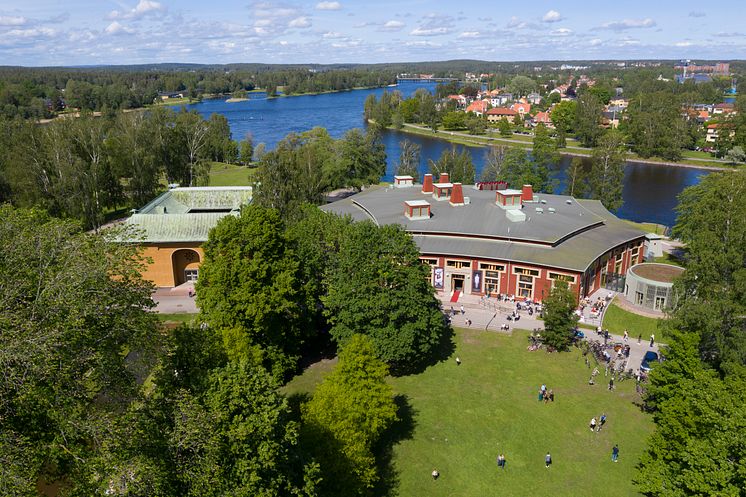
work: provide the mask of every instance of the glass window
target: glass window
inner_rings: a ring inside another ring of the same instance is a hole
[[[522,268],[515,267],[514,269],[514,273],[517,274],[535,276],[539,276],[539,271],[537,270]]]
[[[570,284],[574,284],[576,280],[575,276],[562,274],[558,273],[549,272],[549,279],[554,280],[564,281]]]
[[[493,271],[504,271],[504,265],[488,263],[480,263],[480,269],[484,270]]]
[[[469,268],[471,267],[471,263],[468,261],[452,260],[448,260],[446,263],[448,267],[451,267],[456,269]]]
[[[420,260],[423,263],[432,266],[437,266],[438,260],[436,259],[428,258],[424,258]]]

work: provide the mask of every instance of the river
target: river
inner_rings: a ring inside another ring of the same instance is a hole
[[[289,132],[302,132],[317,126],[325,127],[334,138],[341,137],[348,129],[365,126],[362,115],[363,103],[369,94],[381,95],[384,90],[379,88],[312,95],[308,95],[267,99],[263,92],[251,93],[248,101],[228,103],[223,99],[210,99],[188,106],[206,117],[213,113],[224,114],[228,120],[234,139],[243,139],[247,132],[251,134],[255,144],[264,143],[270,150]],[[698,183],[700,175],[709,174],[707,170],[692,168],[629,162],[626,167],[623,192],[624,204],[616,215],[635,221],[648,221],[670,226],[675,223],[677,196],[684,188]],[[390,130],[385,130],[382,139],[386,147],[388,165],[385,180],[392,180],[400,150],[399,142],[406,138],[421,145],[421,172],[426,172],[428,160],[436,160],[442,152],[454,145],[442,140]],[[418,88],[423,87],[431,91],[435,89],[435,84],[401,83],[395,88],[387,88],[388,91],[399,90],[407,98]],[[485,147],[465,147],[471,152],[478,176],[484,164]],[[571,159],[563,156],[555,174],[563,188],[564,173]],[[464,146],[457,145],[458,150]]]

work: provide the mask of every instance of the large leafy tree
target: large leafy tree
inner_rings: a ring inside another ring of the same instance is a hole
[[[680,196],[677,221],[672,234],[687,245],[686,271],[677,282],[678,300],[674,305],[673,321],[678,331],[696,334],[701,337],[699,344],[702,359],[715,367],[727,370],[733,365],[746,365],[746,321],[743,317],[746,313],[746,204],[743,200],[746,193],[746,172],[713,173],[703,178],[700,184],[687,188]]]
[[[575,125],[575,133],[577,138],[585,147],[595,147],[604,130],[600,127],[602,117],[603,105],[593,93],[587,92],[582,94],[577,101]]]
[[[582,157],[574,157],[571,161],[570,166],[567,170],[567,176],[566,193],[577,198],[586,198],[589,189],[588,182],[588,175]]]
[[[547,192],[551,191],[552,184],[550,182],[548,168],[540,165],[533,161],[526,150],[516,147],[512,147],[505,153],[502,170],[503,178],[511,187],[520,189],[524,184],[528,184],[532,185],[535,191],[542,191]]]
[[[328,275],[328,294],[322,299],[325,306],[324,313],[331,325],[331,335],[341,346],[357,332],[369,336],[379,357],[399,370],[413,368],[431,359],[444,334],[445,326],[438,302],[428,281],[428,269],[419,261],[419,252],[413,240],[401,227],[392,225],[379,227],[370,222],[360,222],[350,226],[340,244],[338,262]]]
[[[544,343],[561,351],[566,350],[572,342],[575,326],[578,320],[578,316],[574,312],[576,308],[577,304],[576,296],[569,288],[566,282],[557,280],[550,293],[543,301],[545,318],[544,325],[545,329],[543,335]]]
[[[557,131],[557,143],[558,147],[562,148],[566,146],[566,136],[573,131],[576,124],[577,106],[577,102],[573,101],[564,101],[557,104],[551,111],[550,117],[554,126]]]
[[[473,184],[475,180],[475,170],[470,153],[465,148],[458,152],[455,146],[443,151],[439,159],[436,161],[429,160],[429,168],[431,173],[436,177],[442,173],[448,173],[450,182],[459,182],[465,184]]]
[[[128,365],[127,351],[141,355],[147,354],[155,334],[155,318],[146,311],[152,306],[151,285],[141,279],[139,272],[143,267],[134,247],[110,242],[107,235],[84,234],[75,223],[56,220],[42,213],[1,206],[0,211],[0,315],[0,458],[3,468],[0,486],[4,495],[23,495],[35,492],[37,476],[53,480],[59,476],[79,474],[88,459],[101,451],[100,441],[106,430],[106,424],[133,400],[135,393],[135,377]]]
[[[300,276],[299,262],[293,253],[284,233],[284,225],[277,211],[257,206],[244,207],[240,216],[225,216],[212,231],[204,246],[205,256],[197,286],[197,297],[202,318],[221,335],[228,357],[233,360],[253,360],[261,362],[279,378],[293,367],[299,350],[309,331],[308,321],[309,315],[308,304]]]
[[[682,148],[688,144],[689,137],[686,124],[682,115],[680,102],[677,97],[667,92],[655,92],[648,94],[639,94],[631,101],[627,111],[628,115],[628,120],[626,124],[626,131],[632,143],[632,149],[642,157],[658,156],[670,160],[679,160],[682,155]]]
[[[598,142],[598,146],[593,149],[591,159],[592,165],[588,180],[591,196],[601,201],[606,208],[612,211],[616,211],[622,206],[623,200],[622,194],[623,190],[624,168],[626,157],[626,149],[623,135],[615,130],[608,130]]]
[[[386,157],[385,148],[381,141],[378,132],[371,130],[364,133],[359,129],[353,129],[346,132],[342,139],[337,142],[336,152],[337,151],[336,174],[331,178],[330,183],[332,187],[352,187],[358,189],[371,184],[377,184],[386,171]]]
[[[537,86],[536,82],[532,79],[526,76],[522,75],[517,75],[510,81],[507,87],[509,92],[511,92],[515,97],[521,96],[525,96],[532,92],[536,90]]]
[[[505,157],[509,147],[498,145],[496,146],[491,146],[485,153],[485,163],[480,177],[481,181],[498,181],[503,179],[503,173]]]
[[[322,494],[332,496],[368,495],[378,479],[373,449],[383,433],[396,419],[396,406],[394,402],[392,389],[386,382],[388,368],[377,356],[371,339],[358,333],[348,339],[339,355],[339,362],[335,368],[316,389],[312,399],[303,407],[304,439],[321,465],[322,478],[320,489]]]
[[[397,166],[397,175],[409,175],[413,177],[415,182],[419,180],[419,175],[420,155],[421,149],[420,145],[405,139],[399,143],[401,152],[400,153],[399,162]]]
[[[556,144],[549,134],[545,125],[541,123],[534,129],[533,145],[531,154],[534,162],[537,168],[549,169],[557,164],[560,158]]]

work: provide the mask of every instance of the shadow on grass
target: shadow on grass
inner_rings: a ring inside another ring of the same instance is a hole
[[[421,373],[429,367],[441,362],[448,360],[454,353],[456,349],[454,338],[455,334],[450,325],[446,325],[431,353],[420,361],[413,363],[402,363],[392,364],[390,367],[391,374],[395,376],[402,376]]]
[[[296,421],[301,422],[301,406],[307,402],[311,400],[311,395],[307,393],[293,393],[287,397],[288,403],[290,410],[292,419]]]
[[[375,487],[373,494],[377,496],[393,497],[398,495],[399,475],[393,465],[393,449],[400,441],[412,439],[416,423],[415,418],[416,412],[409,402],[408,396],[399,394],[395,396],[394,401],[397,406],[397,415],[398,419],[383,435],[374,450],[376,456],[379,475],[380,479]]]

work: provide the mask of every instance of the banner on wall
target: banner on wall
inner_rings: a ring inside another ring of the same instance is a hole
[[[434,268],[433,280],[433,284],[434,288],[439,289],[443,289],[444,283],[444,269],[445,268],[441,267]]]
[[[481,271],[475,270],[477,271],[473,271],[472,278],[472,291],[475,292],[481,292],[482,290],[482,276]]]

